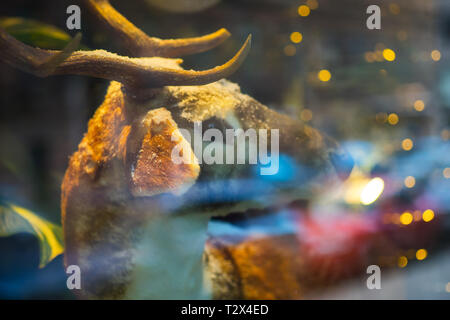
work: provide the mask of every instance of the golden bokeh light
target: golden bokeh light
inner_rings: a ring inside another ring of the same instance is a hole
[[[366,184],[361,193],[360,198],[360,202],[364,205],[369,205],[376,201],[382,193],[384,189],[384,182],[381,178],[377,177],[371,180]]]
[[[396,57],[396,53],[391,49],[387,49],[389,48],[385,49],[384,49],[382,53],[385,60],[388,61],[394,61]]]
[[[350,204],[356,205],[361,203],[361,194],[367,184],[371,179],[356,166],[355,166],[351,172],[348,178],[345,183],[345,193],[344,197],[346,202]]]
[[[294,56],[296,54],[296,50],[295,46],[294,46],[290,44],[284,47],[284,54],[287,56]]]
[[[317,0],[307,0],[306,3],[307,6],[312,10],[313,10],[317,9],[319,5]]]
[[[450,168],[448,167],[443,170],[443,174],[444,178],[449,179],[450,179]]]
[[[313,114],[311,110],[307,109],[303,109],[300,114],[301,120],[305,121],[306,122],[310,121],[311,119],[312,121],[313,115]]]
[[[450,138],[450,130],[444,129],[441,132],[441,136],[442,140],[449,140]]]
[[[416,182],[415,178],[413,176],[410,176],[406,177],[404,181],[404,185],[408,188],[413,188],[415,186]]]
[[[441,58],[441,52],[438,50],[433,50],[430,55],[431,55],[431,59],[434,61],[439,61]]]
[[[450,283],[449,281],[446,285],[446,292],[450,293]]]
[[[323,82],[327,82],[331,79],[331,75],[330,71],[326,70],[327,69],[323,69],[319,71],[318,76],[319,80]]]
[[[408,138],[407,138],[402,141],[402,146],[403,150],[408,151],[410,151],[413,147],[414,145],[412,140]]]
[[[428,255],[427,250],[423,249],[419,249],[418,251],[417,249],[416,255],[416,259],[419,260],[424,260],[427,256]]]
[[[416,100],[414,103],[414,108],[415,110],[420,112],[424,110],[425,106],[425,104],[423,100]]]
[[[369,63],[371,63],[375,61],[375,54],[372,52],[366,52],[364,55],[365,60]]]
[[[391,219],[392,223],[396,224],[400,224],[400,216],[402,216],[398,213],[393,213],[391,217]]]
[[[400,268],[403,268],[407,266],[408,262],[408,260],[406,256],[400,256],[398,259],[398,263],[397,263]]]
[[[388,119],[388,123],[392,125],[396,125],[399,121],[399,118],[397,114],[393,113],[391,113],[390,115],[389,113]]]
[[[422,215],[422,219],[426,222],[431,222],[429,221],[433,220],[435,215],[433,210],[429,209],[428,209],[424,211]]]
[[[391,3],[389,6],[389,10],[391,14],[396,15],[398,15],[400,12],[400,7],[399,5],[395,3]]]
[[[381,50],[376,50],[374,53],[374,55],[375,61],[382,62],[384,60],[383,53]]]
[[[413,219],[413,215],[409,212],[405,212],[400,216],[400,220],[401,224],[406,225],[408,225],[412,223]]]
[[[298,8],[298,14],[303,17],[307,17],[310,13],[310,8],[306,5],[300,5]]]
[[[299,32],[292,32],[290,36],[290,40],[294,43],[300,43],[302,41],[303,37],[301,33]]]
[[[375,47],[376,50],[381,51],[384,49],[385,49],[385,45],[382,43],[380,42],[376,44]]]

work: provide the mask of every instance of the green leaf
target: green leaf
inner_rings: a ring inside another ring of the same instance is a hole
[[[39,239],[40,255],[40,263],[39,268],[43,267],[64,251],[62,230],[61,226],[52,223],[44,219],[27,209],[8,203],[0,204],[0,236],[4,237],[20,233],[29,233],[34,235]]]
[[[0,19],[0,27],[20,41],[31,46],[47,49],[62,49],[71,41],[71,36],[67,33],[56,27],[33,20],[16,17],[4,17]]]

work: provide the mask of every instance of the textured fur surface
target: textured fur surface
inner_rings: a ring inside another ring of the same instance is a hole
[[[245,177],[250,173],[248,166],[214,167],[190,165],[176,165],[170,160],[169,153],[174,142],[170,140],[170,133],[181,128],[191,129],[194,121],[212,122],[216,127],[263,128],[280,128],[280,150],[312,168],[329,168],[327,149],[330,145],[318,131],[271,110],[241,92],[238,86],[225,80],[204,86],[171,87],[149,90],[145,99],[138,99],[116,82],[111,83],[104,101],[89,122],[88,130],[70,161],[62,186],[62,215],[66,247],[65,260],[67,265],[75,264],[80,266],[82,274],[81,298],[195,298],[199,297],[230,298],[293,298],[301,291],[295,278],[297,264],[278,248],[255,241],[229,247],[214,240],[209,241],[204,259],[207,281],[203,282],[202,256],[206,239],[207,222],[210,217],[252,207],[239,203],[214,209],[207,206],[199,212],[179,211],[165,207],[160,197],[170,195],[167,202],[184,204],[199,193],[224,192],[221,188],[234,189],[232,184],[225,184],[217,189],[196,187],[204,182]],[[179,215],[194,215],[193,221],[199,221],[198,228],[188,228],[189,217],[178,220]],[[205,285],[213,291],[204,295]],[[193,286],[189,283],[194,279],[197,284]]]

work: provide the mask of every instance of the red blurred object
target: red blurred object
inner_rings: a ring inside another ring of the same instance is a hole
[[[312,218],[308,216],[300,219],[298,224],[299,228],[298,237],[302,254],[311,273],[321,282],[330,282],[347,277],[360,272],[367,266],[368,255],[371,244],[371,239],[376,232],[376,223],[373,219],[349,214],[331,218]]]

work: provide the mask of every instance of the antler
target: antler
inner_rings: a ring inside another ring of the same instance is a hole
[[[28,46],[18,41],[9,35],[0,27],[0,59],[13,66],[23,71],[34,74],[41,77],[45,77],[54,73],[56,68],[74,52],[78,48],[81,38],[81,34],[77,34],[65,48],[61,51],[54,51],[52,52]]]
[[[182,57],[182,56],[206,51],[215,47],[228,38],[230,34],[227,30],[223,28],[213,33],[201,37],[180,39],[172,39],[164,40],[146,35],[146,34],[113,8],[108,0],[86,0],[89,6],[100,21],[110,29],[123,43],[123,47],[127,49],[132,56],[137,57],[150,57],[154,56],[163,57]]]
[[[63,74],[70,74],[91,76],[120,82],[126,86],[135,88],[158,87],[169,85],[200,85],[214,82],[230,75],[240,67],[250,48],[251,36],[248,37],[244,45],[234,57],[223,65],[204,71],[173,69],[161,67],[151,58],[130,58],[107,52],[103,50],[71,52],[78,46],[80,36],[75,37],[63,51],[50,51],[31,47],[20,42],[0,28],[0,58],[6,62],[24,71],[32,73],[38,76],[43,76]]]
[[[239,68],[249,52],[251,40],[249,35],[243,46],[233,58],[224,64],[208,70],[198,71],[163,67],[157,58],[131,58],[111,53],[103,50],[85,51],[75,51],[79,44],[81,36],[77,35],[63,51],[45,50],[31,47],[15,39],[0,28],[0,59],[24,71],[43,77],[51,75],[66,74],[85,75],[117,81],[130,88],[152,88],[170,85],[200,85],[210,83],[229,76]],[[131,44],[142,52],[150,52],[154,55],[162,56],[180,55],[202,51],[215,46],[228,36],[228,32],[223,29],[213,34],[198,38],[174,40],[162,40],[148,37],[112,8],[107,0],[89,0],[90,4],[96,9],[99,15]]]

